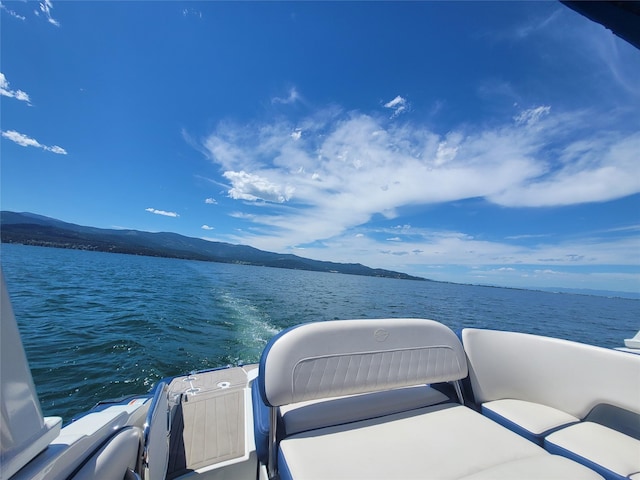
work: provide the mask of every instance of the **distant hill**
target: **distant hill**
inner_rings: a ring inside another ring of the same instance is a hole
[[[375,269],[359,264],[347,264],[313,260],[290,254],[281,254],[263,251],[249,246],[209,241],[166,232],[154,233],[132,230],[103,229],[78,225],[31,213],[21,213],[2,211],[0,215],[0,236],[2,242],[51,247],[186,259],[293,269],[402,279],[421,280],[426,279],[397,272],[381,269]]]

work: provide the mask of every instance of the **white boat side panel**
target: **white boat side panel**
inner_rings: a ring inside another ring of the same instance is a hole
[[[90,453],[94,451],[120,428],[126,425],[129,417],[128,413],[119,408],[108,408],[104,411],[91,413],[79,419],[62,429],[60,435],[50,443],[49,447],[16,474],[12,480],[32,479],[44,479],[51,480],[66,479],[84,460]]]
[[[3,276],[0,272],[1,293],[0,300],[0,409],[0,479],[4,480],[9,478],[43,450],[53,438],[58,435],[63,420],[55,416],[45,422],[35,388]]]
[[[630,349],[640,349],[640,331],[638,331],[634,337],[630,339],[625,339],[624,342],[626,347]]]
[[[462,337],[468,360],[470,378],[476,402],[481,403],[508,398],[538,403],[560,410],[579,418],[584,418],[592,408],[601,403],[613,405],[640,414],[640,357],[613,350],[562,340],[520,333],[475,329],[463,329]]]

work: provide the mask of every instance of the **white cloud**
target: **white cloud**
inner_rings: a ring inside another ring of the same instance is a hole
[[[24,21],[27,18],[10,9],[4,5],[1,1],[0,3],[0,9],[4,10],[5,11],[11,16],[17,19]]]
[[[0,95],[5,96],[12,98],[16,98],[18,100],[27,102],[27,104],[31,105],[29,95],[25,92],[21,90],[12,90],[4,74],[0,72]]]
[[[39,3],[40,12],[42,12],[46,18],[48,22],[57,27],[59,27],[60,23],[52,17],[51,11],[53,8],[53,4],[51,0],[47,0]],[[36,10],[34,13],[37,15],[40,13]]]
[[[21,146],[26,147],[33,147],[40,148],[47,151],[58,154],[66,155],[67,151],[63,148],[59,146],[55,145],[51,146],[44,145],[40,143],[36,140],[26,135],[13,130],[7,131],[2,131],[2,136],[12,141]]]
[[[209,226],[205,224],[201,226],[202,229],[207,230],[214,230],[214,227]]]
[[[541,106],[533,108],[520,112],[517,116],[513,117],[517,125],[526,125],[530,126],[536,123],[543,117],[550,113],[551,107],[549,106]]]
[[[182,13],[183,17],[195,17],[201,19],[202,19],[203,16],[201,11],[193,8],[183,8]]]
[[[516,26],[514,30],[509,34],[520,40],[525,39],[541,31],[546,29],[556,21],[563,12],[562,9],[556,9],[545,17],[533,17],[526,19],[525,23]]]
[[[301,97],[295,87],[291,87],[289,91],[287,97],[275,97],[271,100],[273,104],[291,104],[295,103],[301,99]]]
[[[208,204],[214,205],[218,203],[217,202],[214,198],[210,197],[205,199],[205,203]]]
[[[405,98],[397,95],[394,99],[384,104],[385,108],[393,109],[393,113],[390,118],[394,118],[406,111],[408,107],[408,103]]]
[[[175,218],[180,217],[178,216],[180,215],[175,212],[160,210],[152,208],[146,208],[145,211],[158,215],[166,216]]]
[[[288,201],[291,197],[293,193],[293,188],[286,185],[279,185],[264,177],[255,174],[251,174],[244,171],[235,172],[233,171],[227,171],[222,175],[231,182],[232,186],[229,191],[229,196],[234,199],[239,199],[251,201],[261,200],[278,203],[282,203]]]
[[[54,153],[58,154],[62,154],[66,155],[67,154],[66,150],[61,147],[54,145],[54,146],[44,148]]]
[[[640,192],[640,134],[629,125],[627,131],[606,128],[617,120],[591,111],[561,112],[544,105],[520,112],[500,123],[478,126],[467,124],[442,135],[423,125],[409,122],[400,125],[383,118],[335,109],[296,122],[306,133],[296,140],[290,133],[298,128],[283,120],[255,126],[222,124],[204,142],[210,159],[218,165],[229,183],[228,194],[231,199],[280,205],[277,211],[265,207],[261,211],[243,212],[243,218],[253,222],[257,229],[231,240],[270,250],[283,251],[294,246],[346,238],[365,243],[366,238],[354,236],[354,230],[378,215],[391,220],[404,208],[478,198],[506,207],[547,207],[613,200]],[[453,237],[436,243],[434,249],[424,248],[424,238],[414,244],[405,239],[393,255],[409,252],[408,258],[420,258],[427,263],[437,264],[439,258],[449,258],[452,262],[475,263],[477,255],[466,251],[485,251],[486,263],[507,265],[522,253],[521,247],[480,242],[466,238]],[[397,236],[397,231],[384,238]],[[313,253],[322,255],[322,248]]]
[[[490,195],[488,199],[500,205],[536,207],[548,206],[571,205],[582,203],[606,201],[620,198],[640,192],[640,133],[622,136],[603,133],[598,139],[590,143],[590,147],[586,151],[575,142],[571,142],[561,148],[559,158],[564,162],[561,166],[546,176],[530,179],[496,194]]]
[[[328,259],[341,262],[358,262],[371,265],[371,259],[375,258],[375,265],[381,268],[398,269],[427,276],[427,272],[431,266],[454,266],[463,265],[467,268],[478,267],[482,268],[491,267],[483,273],[491,272],[505,274],[515,273],[526,265],[529,269],[562,271],[564,267],[570,270],[597,265],[629,265],[629,259],[637,257],[638,237],[622,236],[604,239],[590,236],[577,237],[556,243],[544,243],[525,245],[516,245],[500,241],[490,241],[476,238],[463,232],[434,230],[414,227],[409,235],[398,235],[402,242],[391,242],[383,235],[395,231],[391,229],[381,230],[367,229],[367,234],[356,237],[348,232],[322,242],[322,247],[308,245],[305,255],[311,258]],[[398,257],[403,257],[400,267]]]

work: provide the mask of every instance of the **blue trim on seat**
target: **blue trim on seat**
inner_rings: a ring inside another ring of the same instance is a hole
[[[481,412],[483,415],[517,434],[538,445],[544,446],[545,437],[556,431],[575,424],[580,422],[572,422],[556,426],[540,433],[536,433],[532,432],[515,422],[497,413],[484,405],[481,405]]]
[[[269,424],[269,407],[266,406],[262,400],[258,386],[255,381],[251,388],[251,394],[253,409],[254,436],[257,456],[259,461],[266,465],[268,461]]]
[[[628,476],[623,476],[593,461],[579,455],[565,448],[559,446],[551,442],[547,439],[544,439],[544,447],[549,453],[559,455],[581,464],[595,471],[608,480],[628,480]]]
[[[285,458],[280,449],[278,449],[278,454],[277,456],[279,480],[294,480]]]
[[[482,405],[481,408],[481,413],[485,416],[515,433],[540,446],[542,446],[544,442],[544,437],[545,433],[540,434],[536,434],[528,430],[511,420],[489,409]]]

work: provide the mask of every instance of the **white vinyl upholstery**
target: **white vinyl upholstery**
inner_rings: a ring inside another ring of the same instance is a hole
[[[446,395],[426,385],[422,385],[379,392],[367,393],[345,397],[331,398],[324,400],[313,400],[279,407],[286,436],[310,430],[353,422],[416,409],[445,402],[449,400]]]
[[[524,458],[501,464],[461,478],[460,480],[509,480],[520,479],[553,480],[581,478],[602,478],[593,472],[587,471],[574,463],[566,458],[554,455],[549,455],[545,456],[537,456]]]
[[[421,478],[446,479],[533,478],[547,478],[602,479],[596,472],[565,458],[553,456],[540,447],[465,406],[449,403],[421,407],[420,402],[440,401],[439,393],[423,384],[459,380],[467,375],[466,357],[458,338],[447,326],[429,320],[407,319],[340,321],[304,325],[285,332],[270,342],[261,359],[258,383],[264,404],[271,405],[269,475],[283,479],[414,479]],[[278,436],[274,431],[279,406],[285,428]],[[279,472],[274,468],[276,452]],[[423,401],[417,399],[421,393],[425,394]]]
[[[464,378],[467,374],[466,358],[459,340],[449,328],[437,322],[419,319],[390,319],[384,320],[349,320],[311,323],[289,330],[277,337],[267,346],[261,360],[259,380],[263,399],[268,406],[279,406],[309,400],[385,390],[428,383],[444,382]]]
[[[640,414],[640,397],[638,393],[639,383],[628,379],[640,379],[640,356],[603,348],[557,339],[526,334],[468,328],[462,331],[462,341],[468,358],[469,376],[477,404],[504,399],[523,400],[548,406],[577,418],[583,419],[597,404],[609,404]]]
[[[559,427],[578,422],[580,419],[560,410],[544,405],[523,400],[504,399],[482,403],[482,409],[483,413],[488,414],[492,413],[506,419],[535,436],[542,435]]]
[[[640,471],[640,440],[631,437],[599,424],[587,421],[564,428],[553,433],[545,438],[545,445],[552,451],[557,451],[577,460],[584,460],[601,467],[622,477],[627,477]]]
[[[104,479],[123,480],[128,473],[136,471],[138,464],[142,435],[141,429],[134,427],[126,427],[117,433],[103,446],[95,453],[90,458],[72,478],[72,480],[83,480]]]
[[[430,479],[495,478],[548,478],[601,479],[596,473],[567,459],[550,455],[541,448],[466,407],[454,404],[435,406],[389,416],[382,419],[374,419],[302,433],[285,438],[280,445],[281,478],[306,479]]]
[[[468,359],[470,379],[476,402],[482,405],[483,413],[524,436],[545,446],[548,450],[589,466],[609,478],[626,478],[640,472],[640,440],[632,436],[638,427],[630,425],[640,417],[640,356],[568,341],[518,333],[473,329],[463,329],[462,339]],[[598,423],[587,421],[599,417]]]

